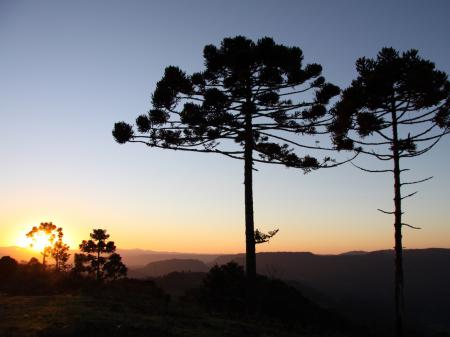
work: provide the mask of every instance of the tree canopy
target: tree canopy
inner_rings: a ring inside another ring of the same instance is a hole
[[[326,106],[330,99],[339,93],[339,88],[329,83],[321,76],[322,68],[319,64],[308,64],[303,67],[303,53],[299,47],[288,47],[277,44],[270,38],[262,38],[256,43],[242,36],[231,38],[225,38],[219,48],[213,45],[208,45],[204,48],[205,70],[189,76],[179,68],[174,66],[167,67],[152,96],[153,109],[136,119],[137,133],[132,126],[124,122],[117,122],[112,133],[118,143],[140,142],[152,147],[166,148],[180,150],[223,154],[236,159],[245,159],[243,148],[246,141],[245,133],[249,126],[246,118],[251,120],[252,148],[258,155],[253,161],[298,167],[307,170],[319,167],[321,163],[311,156],[299,156],[293,151],[293,146],[306,146],[282,136],[283,132],[303,135],[319,133],[328,120]],[[240,147],[232,147],[227,140],[237,143]]]
[[[39,239],[39,244],[43,245],[41,253],[42,257],[42,264],[45,269],[46,263],[46,259],[52,252],[52,248],[54,243],[56,239],[62,232],[62,228],[55,225],[51,222],[44,222],[37,226],[33,226],[32,229],[25,235],[32,240],[31,246],[35,245]]]

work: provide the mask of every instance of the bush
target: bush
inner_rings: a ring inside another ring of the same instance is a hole
[[[254,305],[255,310],[252,315],[267,321],[276,320],[292,325],[298,325],[308,327],[317,327],[321,330],[345,330],[348,326],[347,322],[338,315],[319,307],[303,296],[299,291],[280,280],[272,279],[258,275],[255,288],[256,298]],[[196,290],[193,297],[210,312],[218,312],[232,316],[242,316],[246,314],[246,286],[244,270],[240,265],[232,262],[225,265],[213,267],[206,275],[202,287]]]

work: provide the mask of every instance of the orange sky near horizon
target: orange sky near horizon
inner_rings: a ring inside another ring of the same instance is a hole
[[[167,251],[176,252],[226,254],[241,253],[245,251],[244,236],[244,226],[239,224],[232,226],[221,226],[208,228],[204,227],[201,232],[193,232],[188,229],[182,232],[179,227],[165,223],[159,227],[134,224],[134,228],[139,228],[140,234],[130,232],[129,227],[114,222],[109,226],[96,226],[100,228],[106,228],[118,247],[126,249],[140,248],[156,251]],[[358,250],[371,251],[391,248],[393,240],[393,231],[388,224],[383,224],[384,231],[377,230],[376,226],[370,227],[347,226],[345,230],[340,230],[334,224],[323,222],[321,231],[316,229],[319,224],[312,221],[312,229],[305,226],[277,226],[281,230],[269,243],[257,245],[257,252],[276,251],[308,251],[318,254],[337,254],[349,251]],[[445,230],[434,234],[427,231],[417,231],[406,229],[404,232],[405,248],[450,248],[448,237]],[[30,241],[26,239],[26,234],[34,225],[38,225],[39,221],[29,220],[25,222],[17,219],[17,224],[13,223],[5,225],[0,241],[0,247],[11,246],[29,247]],[[70,220],[63,217],[55,217],[51,221],[64,228],[64,240],[72,249],[76,249],[83,239],[89,239],[89,233],[95,226],[79,225],[81,219],[77,221]],[[258,226],[262,231],[274,230],[273,226]],[[175,236],[172,231],[174,227],[178,228],[179,235]]]

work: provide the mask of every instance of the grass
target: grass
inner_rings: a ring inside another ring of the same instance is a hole
[[[241,336],[252,337],[312,337],[316,335],[306,331],[293,330],[279,323],[232,319],[208,314],[197,308],[178,302],[173,302],[168,305],[158,305],[126,301],[122,299],[84,295],[17,296],[0,295],[0,336],[8,337],[105,336],[111,337],[115,336],[190,337],[237,337]]]

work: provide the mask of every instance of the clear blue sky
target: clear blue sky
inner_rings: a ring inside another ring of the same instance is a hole
[[[138,247],[159,250],[218,252],[236,252],[244,249],[243,164],[224,157],[155,150],[131,144],[119,146],[110,135],[114,122],[121,120],[131,121],[150,108],[150,96],[166,65],[178,65],[189,73],[203,68],[202,50],[205,44],[219,44],[222,38],[239,34],[255,39],[271,35],[277,42],[302,48],[306,61],[321,63],[328,80],[342,87],[347,86],[355,75],[354,62],[360,56],[374,57],[382,46],[392,46],[400,50],[417,48],[422,56],[435,62],[439,69],[450,74],[450,1],[444,1],[167,1],[0,1],[0,246],[12,245],[31,226],[42,221],[52,221],[64,227],[73,245],[86,236],[93,227],[108,228],[121,247]],[[254,177],[256,226],[266,231],[278,227],[280,231],[274,241],[259,250],[310,250],[323,253],[359,249],[390,248],[393,244],[392,218],[377,212],[377,208],[390,208],[392,201],[392,178],[388,175],[369,175],[349,166],[304,175],[299,171],[260,165]],[[450,246],[449,201],[450,179],[449,136],[433,152],[409,162],[409,177],[420,178],[433,174],[436,178],[422,185],[416,198],[405,202],[406,221],[424,228],[420,231],[406,231],[405,247]],[[371,165],[364,158],[358,163]]]

